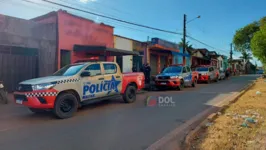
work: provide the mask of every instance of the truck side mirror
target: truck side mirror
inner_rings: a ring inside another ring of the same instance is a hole
[[[90,72],[84,71],[86,72],[82,72],[80,76],[83,77],[87,77],[91,76]]]

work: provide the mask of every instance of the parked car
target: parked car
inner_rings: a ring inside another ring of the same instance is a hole
[[[219,80],[224,80],[225,78],[225,71],[223,70],[219,70]]]
[[[208,84],[212,81],[218,82],[219,78],[219,71],[212,66],[200,66],[196,68],[196,72],[197,71],[199,75],[198,74],[199,78],[198,76],[198,82],[207,82]]]
[[[46,110],[52,110],[55,115],[59,118],[67,118],[72,117],[79,107],[86,104],[118,97],[122,95],[125,103],[133,103],[136,99],[136,92],[144,87],[144,74],[138,72],[122,74],[117,63],[109,62],[88,62],[86,63],[79,63],[68,65],[64,67],[50,76],[28,80],[19,83],[18,89],[14,94],[15,101],[17,104],[21,104],[29,108],[33,112],[37,113]]]
[[[180,90],[181,90],[186,86],[190,86],[195,87],[196,85],[197,78],[196,74],[193,74],[190,68],[191,67],[179,65],[174,65],[168,67],[160,74],[156,76],[155,83],[157,89],[170,88],[174,88]]]

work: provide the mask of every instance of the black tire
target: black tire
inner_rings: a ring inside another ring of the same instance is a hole
[[[56,99],[54,106],[53,112],[57,118],[64,119],[72,117],[77,110],[79,105],[78,106],[78,101],[74,94],[68,93],[62,93],[64,94],[60,94]]]
[[[177,90],[180,91],[184,89],[185,85],[183,80],[180,81],[180,86],[177,87]]]
[[[136,101],[136,87],[131,85],[129,85],[126,89],[126,90],[123,95],[123,99],[125,103],[132,103]]]
[[[30,111],[34,113],[38,113],[36,114],[41,113],[45,113],[46,111],[41,109],[31,108],[29,108]]]
[[[6,91],[2,90],[0,90],[0,103],[4,104],[8,104],[8,99]]]
[[[156,86],[156,89],[159,91],[166,89],[160,86]]]
[[[195,78],[191,85],[192,87],[196,87],[197,82],[196,78]]]
[[[215,80],[215,82],[218,82],[219,81],[219,77],[217,76]]]
[[[210,84],[211,82],[210,76],[209,78],[208,76],[207,84]]]

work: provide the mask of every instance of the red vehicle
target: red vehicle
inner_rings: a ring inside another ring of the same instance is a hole
[[[206,65],[202,65],[204,66],[200,66],[195,69],[196,72],[198,72],[198,82],[205,82],[210,83],[212,81],[218,82],[219,78],[219,70],[212,66]]]
[[[161,73],[162,74],[157,75],[155,80],[156,88],[160,90],[160,89],[167,88],[175,88],[179,90],[181,90],[186,86],[190,86],[194,87],[196,86],[197,78],[196,74],[192,72],[190,67],[181,65],[173,65],[168,67]]]
[[[57,117],[62,118],[68,118],[72,116],[77,109],[83,105],[98,101],[114,98],[122,95],[123,99],[126,103],[133,103],[136,99],[136,94],[137,90],[141,90],[145,86],[144,79],[145,81],[144,74],[139,72],[122,74],[119,67],[116,63],[108,62],[91,62],[87,63],[78,63],[69,65],[64,67],[52,75],[51,76],[28,80],[20,83],[17,90],[14,94],[15,99],[15,103],[24,105],[29,108],[33,112],[39,112],[45,110],[52,110]]]

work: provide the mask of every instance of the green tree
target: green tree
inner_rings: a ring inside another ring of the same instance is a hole
[[[262,23],[262,26],[261,26],[259,31],[255,33],[253,38],[252,39],[251,44],[251,48],[254,56],[258,58],[265,66],[266,64],[266,16],[265,18],[265,23]]]
[[[190,42],[188,40],[185,45],[187,50],[192,50],[193,48],[192,44],[188,43]],[[179,42],[179,46],[183,47],[183,39],[182,37],[181,42]]]
[[[252,55],[249,53],[245,51],[243,53],[242,51],[242,56],[240,56],[240,58],[245,60],[245,62],[246,62],[252,59]]]
[[[244,60],[245,60],[244,66],[245,70],[244,68],[245,73],[247,73],[247,67],[246,63],[250,60],[252,59],[252,58],[251,54],[245,51],[243,51],[242,54],[243,55],[239,57]]]
[[[253,55],[261,61],[265,69],[266,67],[266,17],[264,17],[258,21],[252,23],[236,31],[235,36],[234,34],[233,42],[235,45],[236,50],[243,53],[244,52],[249,53],[247,52],[251,51]]]
[[[259,24],[258,22],[254,22],[250,24],[249,24],[246,26],[236,31],[235,36],[234,34],[233,42],[235,46],[236,50],[237,51],[241,52],[245,52],[246,50],[246,52],[251,50],[251,45],[250,47],[251,40],[255,32],[259,31]]]

